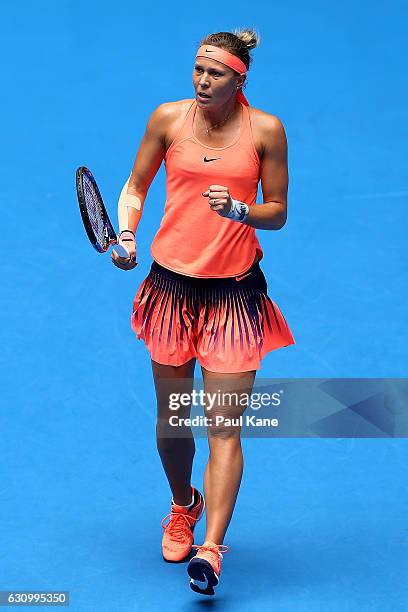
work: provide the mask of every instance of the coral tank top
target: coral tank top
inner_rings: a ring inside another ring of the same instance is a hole
[[[242,112],[241,127],[236,139],[228,145],[220,148],[211,147],[203,144],[194,136],[193,125],[197,104],[195,99],[187,112],[183,125],[165,154],[166,184],[166,200],[163,218],[151,246],[151,255],[160,265],[179,273],[195,277],[227,277],[241,274],[251,267],[256,255],[262,260],[263,253],[254,228],[221,216],[210,209],[208,197],[201,196],[213,183],[228,187],[232,197],[251,206],[255,205],[260,174],[260,161],[253,141],[250,122],[249,107],[241,103]]]

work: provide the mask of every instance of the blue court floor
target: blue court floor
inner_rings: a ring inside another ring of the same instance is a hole
[[[185,565],[166,565],[161,559],[161,520],[169,511],[170,495],[155,443],[155,395],[147,350],[134,336],[129,323],[132,298],[151,265],[150,244],[160,222],[165,199],[164,169],[160,170],[149,191],[137,241],[139,266],[125,274],[90,248],[81,224],[75,193],[75,169],[87,164],[97,179],[113,219],[120,190],[129,173],[149,115],[162,102],[192,97],[191,73],[196,47],[207,33],[247,26],[258,28],[262,39],[248,75],[246,94],[251,105],[278,116],[285,126],[289,147],[289,212],[287,225],[279,232],[257,231],[264,251],[263,265],[269,293],[283,311],[297,344],[269,354],[262,364],[261,377],[407,377],[407,335],[407,83],[405,75],[407,5],[399,1],[381,2],[261,2],[216,4],[103,2],[6,0],[1,7],[1,137],[2,247],[0,463],[0,590],[69,590],[71,611],[96,612],[216,609],[247,612],[270,609],[279,612],[392,612],[408,610],[407,439],[244,439],[245,473],[226,543],[231,551],[225,555],[221,585],[212,604],[190,592]],[[198,439],[193,482],[200,490],[208,453],[206,439]],[[202,543],[204,522],[196,529],[196,542]]]

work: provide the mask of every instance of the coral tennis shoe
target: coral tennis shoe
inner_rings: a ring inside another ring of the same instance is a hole
[[[205,541],[202,546],[193,546],[197,549],[197,553],[190,561],[187,570],[190,577],[190,586],[192,590],[198,593],[206,595],[214,595],[214,587],[218,584],[221,571],[221,561],[224,553],[228,552],[228,546],[220,545],[210,541]]]
[[[198,490],[192,487],[194,503],[190,509],[173,503],[171,505],[171,511],[162,521],[162,526],[164,530],[162,542],[162,546],[163,558],[167,561],[177,562],[184,560],[191,551],[194,540],[193,534],[195,526],[202,516],[205,506],[204,498]],[[169,519],[167,524],[164,522]]]

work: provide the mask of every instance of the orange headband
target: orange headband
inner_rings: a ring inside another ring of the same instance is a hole
[[[208,59],[212,59],[221,63],[229,67],[240,74],[241,76],[246,75],[247,69],[244,63],[235,55],[225,50],[213,45],[202,45],[197,52],[196,57],[205,57]],[[236,97],[240,101],[249,107],[249,103],[242,91],[240,89]]]

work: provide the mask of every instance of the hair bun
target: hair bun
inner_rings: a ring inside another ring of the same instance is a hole
[[[254,29],[247,28],[240,30],[234,30],[234,34],[244,43],[249,51],[254,48],[258,46],[260,42],[260,35]]]

